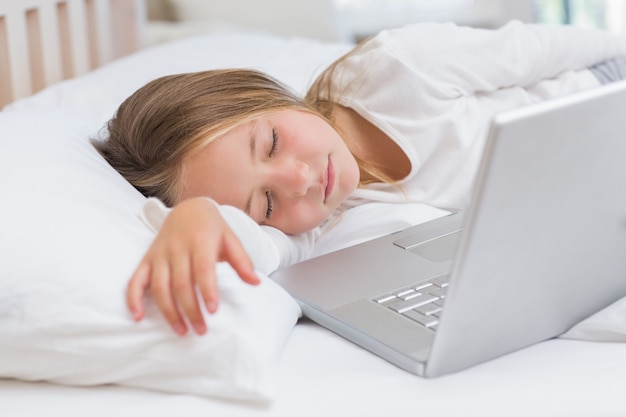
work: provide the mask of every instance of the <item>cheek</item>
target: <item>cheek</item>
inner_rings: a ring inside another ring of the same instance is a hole
[[[324,208],[315,206],[310,204],[296,204],[289,207],[285,207],[281,214],[281,218],[277,220],[276,227],[289,234],[300,234],[311,230],[320,225],[329,215]]]
[[[341,186],[342,196],[344,199],[349,197],[350,194],[355,191],[358,186],[360,178],[360,173],[357,161],[349,151],[344,154],[342,159],[341,174],[339,181]]]

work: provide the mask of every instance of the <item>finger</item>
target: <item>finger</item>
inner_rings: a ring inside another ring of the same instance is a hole
[[[206,332],[206,326],[195,290],[194,280],[191,275],[190,260],[185,256],[172,263],[172,288],[179,307],[187,318],[197,334],[201,335]]]
[[[162,262],[153,267],[151,282],[151,289],[152,295],[160,311],[176,333],[183,336],[187,331],[187,327],[176,305],[170,286],[170,273],[168,265]]]
[[[149,264],[142,262],[129,281],[127,286],[126,297],[127,305],[132,314],[135,321],[139,321],[144,317],[143,304],[143,298],[146,290],[149,285],[150,269]]]
[[[233,233],[229,233],[224,236],[224,243],[222,253],[222,260],[228,262],[233,268],[244,282],[254,285],[260,284],[260,280],[255,272],[253,263],[245,249],[237,237]]]
[[[192,259],[192,268],[193,278],[197,286],[208,312],[212,314],[216,312],[218,308],[219,300],[217,284],[215,274],[215,270],[217,261],[212,251],[205,247],[199,247]]]

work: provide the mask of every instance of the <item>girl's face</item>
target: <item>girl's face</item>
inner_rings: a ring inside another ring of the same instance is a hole
[[[183,199],[201,196],[209,196],[220,204],[234,206],[244,211],[258,223],[275,227],[290,235],[308,231],[321,224],[357,187],[359,180],[359,169],[355,159],[337,132],[322,118],[304,111],[282,110],[259,117],[236,128],[211,142],[188,160],[183,171]]]

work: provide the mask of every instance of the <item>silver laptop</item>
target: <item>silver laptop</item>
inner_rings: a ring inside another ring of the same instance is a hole
[[[300,303],[305,316],[404,369],[422,376],[433,377],[463,369],[558,335],[586,317],[626,295],[626,82],[620,82],[497,115],[493,120],[474,187],[471,205],[462,213],[453,214],[396,233],[281,269],[271,276]]]

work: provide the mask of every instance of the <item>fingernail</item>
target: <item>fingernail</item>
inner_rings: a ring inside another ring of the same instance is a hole
[[[174,325],[173,328],[176,333],[180,335],[184,335],[186,333],[186,329],[185,326],[179,323],[178,323]]]
[[[194,325],[194,328],[197,334],[201,335],[205,333],[206,331],[207,330],[205,325],[201,323]]]
[[[217,309],[217,302],[213,301],[209,301],[207,304],[207,309],[210,313],[214,313]]]

